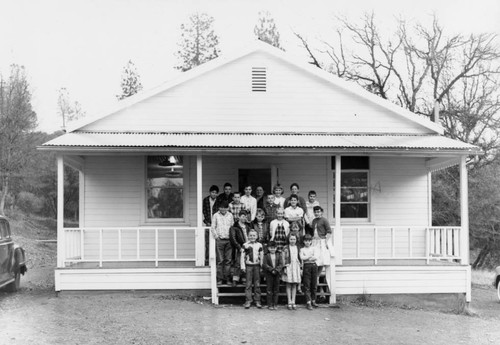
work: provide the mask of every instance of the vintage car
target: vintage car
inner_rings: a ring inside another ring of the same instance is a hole
[[[500,266],[497,266],[495,270],[495,273],[493,282],[493,286],[495,287],[497,293],[497,297],[500,302]]]
[[[27,270],[26,263],[26,258],[25,251],[19,245],[15,244],[11,237],[10,226],[8,220],[4,217],[0,215],[0,288],[4,288],[10,292],[14,292],[18,290],[20,286],[20,276],[24,274]]]

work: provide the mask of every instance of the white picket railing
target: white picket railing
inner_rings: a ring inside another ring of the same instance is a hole
[[[65,254],[63,263],[98,262],[100,267],[106,262],[154,262],[157,268],[159,262],[176,261],[195,262],[196,266],[205,266],[205,227],[123,227],[89,228],[64,228]]]
[[[461,261],[460,242],[460,227],[406,227],[402,226],[392,227],[358,226],[342,226],[342,242],[343,260],[373,260],[374,264],[378,264],[380,260],[424,260],[428,263],[432,260]]]

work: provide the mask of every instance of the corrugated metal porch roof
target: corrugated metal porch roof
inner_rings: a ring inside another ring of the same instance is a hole
[[[228,148],[341,148],[406,150],[410,149],[463,151],[470,154],[481,153],[478,147],[439,135],[352,135],[319,133],[315,134],[265,133],[159,133],[133,132],[83,132],[75,131],[56,138],[44,144],[42,148],[48,149],[67,148],[73,148],[77,147],[91,151],[95,148],[148,148],[161,147],[184,148],[217,148],[221,149]]]

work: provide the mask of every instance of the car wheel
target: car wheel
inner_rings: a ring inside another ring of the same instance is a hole
[[[20,286],[20,274],[18,271],[15,276],[15,277],[14,281],[6,286],[6,290],[9,292],[15,292],[19,290]]]

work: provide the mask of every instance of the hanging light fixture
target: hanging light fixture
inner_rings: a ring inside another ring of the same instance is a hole
[[[171,155],[172,156],[165,156],[165,159],[161,161],[160,161],[159,165],[165,167],[175,166],[179,164],[179,162],[177,158],[175,156]]]

